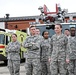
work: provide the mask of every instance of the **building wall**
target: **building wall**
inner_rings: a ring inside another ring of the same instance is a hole
[[[5,28],[8,29],[13,30],[11,29],[20,30],[24,30],[30,26],[29,22],[30,23],[31,22],[35,22],[35,20],[27,20],[23,21],[15,21],[9,22],[5,22]],[[40,19],[40,23],[44,23],[41,21]]]
[[[30,23],[31,22],[35,22],[35,20],[26,20],[24,21],[16,21],[8,22],[6,23],[5,21],[5,28],[8,29],[13,30],[11,29],[20,30],[24,30],[30,26],[29,22]],[[65,22],[69,22],[67,21],[70,20],[68,16],[66,19],[65,17]],[[38,21],[42,24],[44,22],[41,20]],[[73,19],[74,20],[76,20],[75,16]]]

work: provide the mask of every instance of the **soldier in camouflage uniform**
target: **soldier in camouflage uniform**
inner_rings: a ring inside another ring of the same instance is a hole
[[[62,32],[62,26],[60,24],[56,24],[55,27],[55,32],[56,34],[52,36],[51,41],[51,43],[52,47],[51,45],[52,49],[51,60],[50,68],[51,66],[50,70],[51,68],[51,75],[58,75],[58,71],[60,75],[66,75],[66,62],[69,63],[69,54],[68,45],[68,41],[67,37],[63,34],[62,34],[61,30]]]
[[[12,42],[10,42],[6,48],[7,57],[8,61],[8,67],[11,75],[20,75],[19,70],[20,72],[20,49],[21,45],[20,44],[17,40],[17,35],[16,34],[12,34]]]
[[[64,33],[67,37],[69,40],[70,36],[70,30],[69,29],[65,29],[64,32]]]
[[[41,70],[40,57],[40,39],[36,34],[36,27],[32,26],[30,28],[31,36],[28,36],[25,41],[24,41],[22,45],[23,45],[24,48],[27,48],[26,63],[25,62],[26,75],[41,75]]]
[[[70,36],[71,38],[70,34],[70,30],[69,29],[65,29],[64,32],[64,33],[67,37],[69,42],[69,40]],[[69,75],[69,63],[65,66],[67,66],[67,75]]]
[[[40,35],[40,29],[38,28],[36,28],[36,34],[39,35]]]
[[[40,29],[38,28],[36,28],[36,34],[38,38],[43,39],[43,38],[40,34]]]
[[[50,70],[50,65],[49,58],[51,54],[51,50],[50,47],[51,49],[50,44],[50,42],[51,38],[50,40],[48,31],[45,31],[42,33],[43,39],[41,43],[41,61],[42,73],[41,75],[51,75]]]
[[[69,54],[70,61],[69,65],[70,63],[69,70],[70,68],[69,72],[69,75],[76,75],[76,36],[75,35],[76,31],[75,27],[71,27],[70,30],[71,37],[69,39],[70,51],[70,56]]]

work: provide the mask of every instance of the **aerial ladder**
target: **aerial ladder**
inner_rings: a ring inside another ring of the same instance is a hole
[[[54,28],[55,24],[64,23],[65,15],[67,14],[67,10],[65,9],[61,9],[60,5],[58,4],[56,4],[56,11],[54,12],[50,12],[47,6],[46,7],[45,3],[43,7],[41,6],[37,9],[40,10],[41,14],[40,15],[41,21],[44,23],[40,23],[39,19],[37,17],[36,22],[37,23],[33,22],[35,23],[32,23],[32,25],[37,25],[35,26],[41,30],[41,34],[45,28],[51,31],[48,31],[52,33],[53,31],[52,30],[54,30]],[[53,35],[54,34],[52,34],[52,35]]]
[[[50,12],[47,6],[44,4],[43,8],[41,5],[38,9],[39,9],[41,13],[41,14],[39,15],[43,17],[43,21],[46,23],[50,23],[54,22],[52,23],[61,22],[59,23],[64,22],[65,14],[67,14],[67,10],[65,9],[62,10],[60,6],[60,4],[56,4],[56,11],[54,12]]]
[[[46,7],[45,3],[43,7],[41,6],[37,9],[40,10],[41,14],[40,15],[41,19],[43,22],[43,24],[40,23],[38,19],[36,19],[36,25],[34,22],[34,25],[38,26],[42,26],[45,25],[47,29],[50,29],[52,26],[53,30],[56,23],[58,24],[59,23],[64,23],[65,16],[67,13],[68,12],[67,9],[61,9],[60,4],[56,4],[56,11],[54,12],[50,12],[47,6]],[[33,25],[33,23],[31,24]]]

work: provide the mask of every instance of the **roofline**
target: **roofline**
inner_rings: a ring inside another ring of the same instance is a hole
[[[43,18],[45,16],[36,15],[38,16],[28,16],[16,17],[9,17],[8,19],[4,18],[0,18],[0,22],[8,22],[17,21],[21,21],[30,20],[34,20],[38,18],[39,19]],[[76,18],[76,12],[72,13],[67,13],[65,16],[65,18],[69,18],[69,16],[73,16],[73,18]]]
[[[17,21],[21,21],[30,20],[34,20],[38,18],[39,19],[41,19],[41,16],[37,15],[39,16],[30,16],[18,17],[9,17],[8,19],[4,18],[0,18],[0,22],[6,22]]]

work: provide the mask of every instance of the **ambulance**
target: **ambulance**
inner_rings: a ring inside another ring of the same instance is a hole
[[[22,44],[25,39],[26,39],[27,35],[27,33],[17,30],[12,30],[4,29],[0,29],[0,61],[4,61],[4,63],[7,63],[6,51],[6,47],[8,44],[8,43],[12,41],[11,36],[12,32],[13,33],[17,34],[17,40]],[[21,47],[20,52],[20,58],[23,59],[24,59],[24,54],[26,50],[25,48]]]

